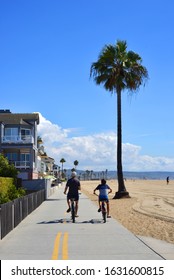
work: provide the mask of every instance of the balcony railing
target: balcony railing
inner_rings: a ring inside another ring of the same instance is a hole
[[[3,136],[2,139],[2,143],[34,143],[34,139],[33,136],[29,135],[24,136],[16,135],[18,136],[13,135],[15,136]]]
[[[8,161],[13,164],[15,164],[13,165],[17,168],[26,168],[24,169],[29,168],[30,168],[30,162],[28,161],[10,161],[12,160]]]

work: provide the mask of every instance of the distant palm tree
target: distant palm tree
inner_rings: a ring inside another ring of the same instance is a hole
[[[107,181],[108,172],[108,169],[106,169],[105,172],[105,177]]]
[[[86,170],[87,178],[88,181],[89,179],[90,171],[88,170]]]
[[[63,165],[66,161],[63,157],[60,161],[60,162],[62,165],[62,176],[63,174]]]
[[[76,167],[77,167],[79,163],[76,159],[74,162],[75,169],[76,171]]]
[[[121,41],[119,39],[115,45],[106,45],[101,52],[96,62],[92,63],[90,70],[90,76],[92,76],[94,80],[97,85],[103,84],[105,89],[111,92],[117,94],[117,167],[118,187],[118,191],[116,193],[114,198],[120,198],[124,196],[129,196],[124,183],[122,167],[122,131],[121,108],[121,95],[122,91],[127,90],[131,92],[137,91],[142,84],[148,77],[148,73],[145,67],[141,65],[142,60],[140,56],[136,53],[132,51],[127,51],[127,45],[126,41]]]

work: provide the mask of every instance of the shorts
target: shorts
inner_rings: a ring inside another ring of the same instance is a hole
[[[73,199],[76,201],[80,200],[79,199],[79,194],[67,194],[67,199],[75,198]]]
[[[109,200],[108,197],[103,196],[99,196],[99,201],[106,201],[108,204]]]

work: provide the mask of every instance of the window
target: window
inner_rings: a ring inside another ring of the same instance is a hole
[[[18,128],[5,128],[5,139],[11,141],[16,141],[18,136]]]
[[[31,135],[31,130],[29,129],[21,129],[21,139],[24,140],[29,140]]]
[[[18,160],[18,154],[16,153],[6,153],[6,158],[7,156],[8,160],[13,162]]]
[[[29,162],[30,160],[30,154],[20,154],[20,160],[25,162]]]

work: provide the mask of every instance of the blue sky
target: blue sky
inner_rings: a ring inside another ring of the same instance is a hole
[[[142,57],[143,63],[149,73],[149,79],[145,87],[140,88],[139,92],[131,97],[124,91],[122,97],[123,161],[123,170],[128,171],[174,171],[174,131],[173,127],[174,111],[174,85],[173,81],[174,75],[173,65],[174,61],[173,47],[174,43],[173,31],[174,27],[174,20],[173,16],[174,4],[172,0],[161,1],[157,0],[131,0],[120,1],[114,0],[14,0],[0,0],[0,36],[1,40],[0,49],[0,109],[9,109],[14,113],[23,113],[40,112],[39,134],[43,138],[46,151],[58,163],[63,156],[66,161],[65,168],[71,168],[75,159],[79,161],[79,169],[99,170],[103,169],[116,170],[116,96],[106,92],[102,86],[96,86],[89,76],[91,63],[96,61],[101,50],[105,44],[114,44],[118,39],[127,41],[128,49],[136,52]]]

